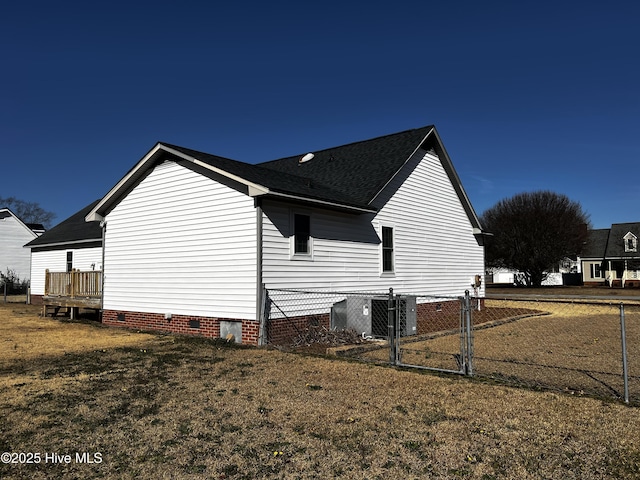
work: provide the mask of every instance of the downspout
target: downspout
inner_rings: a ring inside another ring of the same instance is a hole
[[[105,240],[106,234],[106,226],[107,228],[106,220],[101,220],[100,225],[102,228],[102,263],[101,267],[102,273],[102,289],[100,301],[100,314],[102,314],[104,307],[104,301],[105,279],[105,248],[106,244]]]
[[[264,299],[263,270],[263,220],[262,199],[255,197],[256,219],[256,319],[259,325],[258,340],[258,346],[263,346],[265,342],[264,337],[265,324],[263,308]]]

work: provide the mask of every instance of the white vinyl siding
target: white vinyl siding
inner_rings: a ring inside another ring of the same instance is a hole
[[[473,227],[438,157],[419,151],[379,196],[376,203],[380,211],[376,214],[352,215],[317,209],[312,213],[313,262],[293,262],[289,256],[289,238],[292,234],[289,208],[284,204],[264,201],[264,244],[263,279],[268,288],[296,288],[361,291],[385,291],[392,286],[396,291],[438,295],[461,295],[470,288],[475,275],[482,275],[484,270],[484,252],[473,235]],[[393,226],[394,244],[394,274],[389,276],[382,274],[381,226]]]
[[[34,239],[38,236],[12,215],[0,217],[0,271],[5,275],[8,269],[12,271],[21,281],[30,279],[30,249],[23,246]]]
[[[102,266],[102,247],[91,247],[87,248],[75,248],[39,251],[32,252],[31,257],[31,293],[34,295],[44,295],[45,271],[60,272],[66,271],[66,264],[67,252],[72,252],[73,258],[73,263],[72,268],[84,271],[96,270],[100,270]]]
[[[230,318],[255,319],[256,271],[256,216],[252,198],[168,160],[158,166],[106,216],[104,309]]]

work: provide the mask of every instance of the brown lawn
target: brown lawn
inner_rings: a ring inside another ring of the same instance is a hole
[[[637,478],[640,474],[640,409],[601,400],[487,384],[460,377],[444,377],[361,363],[253,348],[242,348],[196,338],[151,335],[104,328],[97,324],[38,318],[36,309],[19,305],[0,305],[0,452],[16,452],[9,460],[28,460],[18,452],[39,454],[39,463],[0,463],[0,479],[138,478],[249,479],[260,478],[341,478],[350,479],[423,478],[524,479],[555,478],[572,479]],[[69,465],[54,459],[71,455]],[[80,463],[88,458],[101,463]]]

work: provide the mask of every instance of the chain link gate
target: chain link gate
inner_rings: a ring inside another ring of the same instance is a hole
[[[389,299],[389,337],[390,363],[397,366],[468,375],[473,375],[473,354],[472,303],[469,291],[465,292],[465,297],[450,297],[394,295],[390,288]]]
[[[470,375],[473,371],[472,364],[473,343],[471,325],[471,298],[467,295],[463,297],[429,296],[397,294],[391,289],[387,292],[320,292],[270,289],[266,296],[264,334],[265,344],[352,357],[366,361],[445,372]]]

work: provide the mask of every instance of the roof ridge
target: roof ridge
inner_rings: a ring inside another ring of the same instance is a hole
[[[398,132],[382,135],[372,138],[355,141],[340,145],[317,150],[313,150],[314,155],[329,151],[344,148],[355,145],[378,141],[391,137],[405,135],[411,132],[415,132],[421,130],[426,130],[434,128],[433,124],[417,128],[408,129]],[[255,164],[264,166],[266,164],[273,163],[293,158],[299,156],[300,153],[262,162]]]

